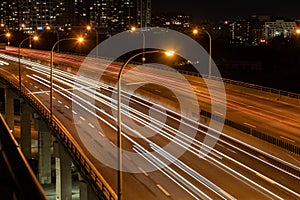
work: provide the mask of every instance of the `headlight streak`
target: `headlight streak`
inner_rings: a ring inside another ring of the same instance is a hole
[[[223,133],[213,129],[203,124],[200,124],[204,127],[223,135],[223,136],[242,144],[250,148],[263,154],[287,165],[298,170],[300,170],[300,168],[287,162],[287,161],[281,159],[261,150],[232,137]],[[264,160],[258,157],[253,157],[258,160],[265,163],[266,164],[290,175],[298,179],[300,179],[300,178],[291,173],[280,168],[267,162]],[[233,148],[243,152],[244,153],[252,157],[254,156],[251,154],[228,143],[222,140],[220,140]],[[193,123],[199,123],[194,121],[189,118],[188,118],[183,115],[181,117]],[[142,102],[137,102],[134,98],[133,101],[134,101],[145,106],[148,106]],[[195,128],[194,127],[187,123],[186,124],[184,120],[183,122],[184,124],[193,128]],[[163,108],[162,106],[154,103],[157,107]],[[177,114],[173,111],[171,110],[167,110],[170,112],[174,114]],[[154,109],[158,112],[162,113],[160,110]],[[178,120],[172,116],[168,116],[171,117],[173,119]],[[89,81],[85,82],[89,85]],[[146,101],[148,100],[144,99],[142,99]],[[214,137],[212,136],[208,135],[211,137]],[[94,80],[89,80],[91,81],[93,81]],[[115,92],[114,89],[113,92]],[[104,85],[106,84],[101,84]]]
[[[102,98],[106,98],[107,100],[108,101],[104,101],[102,100],[98,97],[95,99],[102,103],[106,105],[115,109],[116,109],[116,106],[113,104],[111,104],[107,97],[105,95],[99,94],[98,95],[98,96],[100,95]],[[129,117],[131,117],[144,124],[147,124],[146,121],[139,118],[130,113],[129,112]],[[131,108],[130,109],[129,107],[130,111],[134,112],[139,115],[142,115],[143,118],[147,119],[147,117],[146,115]],[[164,136],[170,140],[172,140],[174,139],[171,134],[168,134],[168,133],[164,131],[165,135],[169,135],[168,136]],[[177,130],[172,127],[168,126],[167,125],[166,129],[172,129],[168,131],[172,132],[177,131]],[[89,102],[85,102],[81,97],[77,96],[75,97],[80,98],[80,100],[84,102],[90,106],[94,106]],[[158,131],[155,126],[151,125],[149,128],[155,131]],[[60,82],[65,84],[71,87],[72,86],[71,82],[70,84],[66,82],[60,81]],[[82,93],[86,95],[90,95],[91,94],[83,90]],[[177,144],[181,143],[185,144],[182,141],[177,139]],[[115,120],[112,116],[108,115],[106,116],[108,117],[115,121]],[[181,134],[180,137],[184,140],[185,140],[184,135]],[[98,111],[103,113],[104,111],[97,108],[96,108]],[[217,157],[221,159],[221,157],[215,154],[213,154]],[[161,123],[158,120],[154,119],[157,123]],[[85,88],[88,90],[90,90],[89,86]],[[184,145],[180,145],[182,146],[185,148],[187,148],[183,146]],[[67,79],[64,80],[68,81]],[[57,81],[59,81],[58,79]],[[84,85],[83,87],[85,87]]]
[[[184,141],[179,140],[178,138],[174,138],[172,134],[168,133],[165,131],[161,130],[164,134],[156,131],[161,131],[158,129],[153,125],[149,124],[144,120],[140,118],[135,116],[131,113],[129,113],[129,117],[131,117],[143,124],[144,124],[152,130],[167,138],[170,141],[175,139],[177,144],[181,146],[186,149],[188,149],[185,144]],[[101,95],[100,96],[107,99],[107,101],[102,100],[98,97],[95,99],[102,103],[106,105],[115,109],[116,109],[116,105],[110,103],[110,102],[106,96],[102,94],[98,93],[97,97],[98,96]],[[129,107],[129,110],[140,116],[146,120],[148,116]],[[165,128],[169,130],[171,132],[177,132],[179,131],[170,126],[166,126]],[[76,95],[76,98],[79,98],[84,102],[90,106],[93,107],[93,106],[90,102],[86,102],[80,97]],[[187,140],[184,134],[180,133],[181,134],[177,136],[183,140]],[[72,84],[67,83],[67,82],[60,81],[60,82],[72,87]],[[221,157],[213,152],[211,152],[212,154],[220,159],[222,159]],[[92,93],[89,93],[83,90],[82,93],[86,95],[90,95]],[[112,117],[114,116],[107,115],[107,117],[108,117],[115,121],[116,119]],[[96,107],[95,108],[95,109],[102,113],[104,112]],[[157,119],[153,119],[156,123],[160,123]],[[203,144],[206,148],[208,147],[204,143],[200,143]],[[199,152],[200,154],[205,155],[203,152]],[[87,88],[85,89],[89,90],[91,89]],[[122,107],[128,107],[123,105]],[[205,149],[203,150],[207,151],[209,150]],[[117,102],[113,100],[115,103]],[[134,132],[136,132],[135,129]]]
[[[8,65],[10,64],[4,61],[0,60],[0,65]]]
[[[167,165],[166,165],[160,160],[155,157],[150,153],[146,150],[140,146],[136,146],[132,149],[134,150],[146,160],[154,166],[160,171],[164,174],[170,179],[182,188],[187,192],[193,197],[196,199],[200,199],[199,198],[195,196],[192,192],[188,190],[180,183],[178,182],[181,182],[180,179],[185,182],[187,182],[187,180],[185,179],[179,174],[174,170]],[[191,183],[191,189],[194,193],[198,193],[198,196],[200,196],[202,200],[203,199],[213,199],[211,198],[203,192],[193,185]],[[176,177],[177,175],[177,179],[176,181]],[[174,176],[175,174],[175,178]]]
[[[215,130],[210,127],[206,126],[207,125],[202,124],[202,126],[207,128],[211,130],[222,134],[223,136],[235,141],[247,147],[259,152],[260,153],[265,155],[275,160],[291,167],[295,169],[300,170],[300,167],[294,165],[288,162],[273,155],[259,149],[244,142],[230,136],[219,131]],[[29,65],[34,65],[38,67],[41,67],[45,69],[49,70],[49,67],[47,66],[41,65],[41,64],[26,60],[25,59],[21,59],[21,63],[26,63]],[[278,167],[269,163],[258,157],[254,157],[257,159],[267,164],[296,178],[299,179],[299,177],[297,177],[289,172],[285,171]],[[17,62],[18,62],[18,58],[12,57],[14,56],[9,56],[4,54],[0,54],[0,57]],[[190,121],[192,121],[191,119],[184,117],[186,116],[180,116]],[[174,111],[170,110],[168,111],[174,113]],[[231,145],[229,146],[231,146],[236,149],[236,147]],[[250,155],[249,153],[246,154]],[[252,155],[251,155],[252,157],[254,156]]]
[[[218,195],[223,197],[221,194],[225,195],[227,197],[231,197],[231,199],[235,199],[232,196],[210,181],[186,165],[181,161],[173,157],[170,159],[161,154],[159,151],[156,151],[161,147],[159,147],[154,143],[148,139],[149,138],[144,137],[136,131],[135,130],[128,127],[128,131],[129,130],[135,133],[147,142],[150,146],[153,149],[164,157],[166,158],[174,164],[181,170],[190,176],[198,182],[205,186],[216,193]],[[143,149],[145,149],[128,136],[126,134],[126,138],[139,147]],[[187,149],[188,151],[187,147],[181,144],[177,143],[177,142],[181,142],[179,140],[175,143],[179,145],[182,147]],[[148,152],[146,153],[152,156],[156,159],[159,159],[155,157],[148,151],[146,150],[143,150]],[[190,153],[194,153],[197,157],[198,155],[198,154],[193,152],[195,152],[199,151],[195,148],[194,149],[195,151]],[[209,156],[208,156],[211,160],[215,159]],[[164,164],[163,168],[165,168],[167,165]]]
[[[288,175],[292,176],[297,179],[300,179],[300,177],[298,177],[293,174],[267,162],[266,161],[247,152],[241,149],[240,149],[233,145],[219,138],[219,142],[220,141],[231,147],[248,155],[264,163],[281,171],[288,174]],[[222,135],[242,144],[252,149],[260,152],[261,153],[271,157],[272,158],[280,162],[282,162],[290,166],[299,170],[300,170],[300,168],[289,163],[272,155],[267,153],[252,146],[236,139],[225,134],[221,132],[220,132]],[[132,100],[144,106],[149,106],[142,102],[138,102],[134,99]],[[181,117],[186,118],[184,119],[192,121],[192,123],[199,123],[194,121],[193,121],[186,117],[182,115]],[[183,122],[184,124],[193,128],[195,128],[194,127],[187,123],[186,124],[184,120]],[[91,81],[86,81],[83,83],[87,84],[91,84],[92,79]],[[216,131],[205,125],[202,125],[205,127],[212,130],[212,131]],[[70,75],[69,78],[74,78],[77,76],[73,75]],[[93,83],[94,81],[93,88],[97,84],[94,80]],[[156,111],[162,113],[160,110],[154,108]],[[178,120],[172,116],[168,116],[175,120]],[[64,72],[62,72],[60,73],[65,75],[68,73]],[[158,120],[154,119],[157,123],[161,123]],[[200,130],[202,133],[207,134],[206,132]],[[168,111],[173,113],[175,114],[172,110],[168,110]],[[169,128],[174,130],[175,131],[173,127],[169,127]],[[158,107],[162,107],[163,106],[157,105]],[[209,135],[210,137],[214,137],[215,136]],[[114,106],[110,104],[109,104],[108,106]],[[142,112],[141,114],[145,116]],[[82,79],[81,77],[80,81]],[[128,98],[127,95],[126,98]],[[50,68],[45,68],[48,69]],[[61,70],[56,70],[59,71]]]
[[[265,188],[253,181],[247,177],[229,167],[217,160],[208,155],[206,157],[208,158],[219,165],[223,167],[229,171],[235,174],[259,188],[268,193],[274,197],[279,199],[283,199],[282,198]],[[255,172],[255,174],[261,174],[252,169],[235,160],[228,156],[225,157],[233,161],[243,167],[253,172]],[[199,155],[199,150],[191,146],[186,150],[197,156]],[[288,191],[293,193],[296,195],[300,195],[292,191],[287,188],[283,188],[286,189],[288,189]],[[151,142],[148,141],[149,145],[151,146]],[[181,145],[176,142],[179,145],[183,147],[185,147]],[[274,181],[274,184],[275,182],[278,186],[278,183]],[[182,168],[180,169],[184,171]],[[135,132],[134,130],[131,131]],[[179,140],[178,142],[180,142]],[[185,148],[187,148],[186,146]],[[163,155],[162,153],[161,155]],[[224,155],[223,153],[222,155]],[[280,184],[279,186],[281,186]]]
[[[206,180],[202,182],[198,179],[196,180],[201,183],[208,188],[220,196],[222,195],[219,191],[219,187],[215,185],[214,188],[212,185],[208,185],[204,183],[208,181],[209,180]],[[64,91],[70,94],[71,93],[67,90],[57,85],[55,85],[55,88],[60,88],[58,89],[60,90],[56,89],[55,90],[60,93],[67,98],[68,98],[71,100],[67,95],[61,92],[62,91]],[[138,143],[133,140],[124,133],[123,132],[124,137],[131,141],[133,144],[138,145],[139,145]],[[99,116],[97,115],[96,117],[101,120],[108,124],[116,130],[116,128],[114,127],[105,120]],[[94,113],[88,109],[78,102],[74,102],[80,105],[83,108],[90,113]],[[193,185],[185,179],[184,178],[184,182],[188,182],[188,185],[192,185],[194,187],[192,188],[197,188],[197,187]],[[34,79],[39,82],[43,80],[43,79],[38,77]],[[152,143],[147,138],[141,137],[142,138],[145,140],[146,138],[148,143]],[[115,119],[111,117],[113,116],[107,115],[109,114],[103,113],[108,117]],[[133,131],[130,127],[127,127],[128,130],[132,130]],[[136,133],[137,136],[141,136],[140,134]],[[88,103],[90,107],[95,105],[92,105]],[[198,175],[198,177],[202,177],[204,176]],[[99,109],[98,111],[102,112],[103,111]],[[44,79],[45,82],[49,81]],[[84,99],[79,99],[82,100],[84,103]],[[181,183],[179,186],[182,187]],[[185,172],[185,171],[183,168],[182,170]],[[215,186],[216,188],[218,189],[214,189]],[[181,146],[185,147],[182,145],[181,145]],[[41,79],[39,80],[36,79]],[[82,97],[77,97],[80,98]],[[46,85],[45,83],[44,85]],[[134,132],[136,132],[135,130]],[[224,199],[226,199],[225,197]]]
[[[87,111],[88,112],[96,116],[97,118],[105,123],[115,130],[116,130],[116,127],[115,127],[104,119],[92,112],[80,103],[78,102],[74,102],[77,104]],[[72,100],[72,98],[71,98],[67,95],[61,92],[62,91],[66,91],[64,92],[70,93],[69,91],[57,85],[54,86],[57,87],[61,89],[61,90],[54,89],[54,90],[70,100]],[[123,132],[123,136],[133,142],[134,142],[135,145],[138,145],[138,143],[137,143],[133,140],[131,140],[130,137],[126,137],[128,136],[124,133]],[[109,115],[105,113],[103,114],[106,114],[109,118]],[[84,101],[84,99],[80,99],[83,101]],[[45,80],[43,81],[47,81],[49,80]],[[89,106],[93,106],[95,105],[91,105]],[[182,187],[181,185],[178,186]],[[100,110],[99,110],[100,112],[102,111]],[[176,184],[178,183],[176,182],[175,182]],[[185,190],[187,190],[186,188]]]
[[[281,161],[290,166],[296,167],[298,166],[295,166],[287,162],[276,157],[265,152],[245,143],[236,139],[226,135],[223,132],[222,134],[223,136],[228,137],[233,140],[243,144],[244,145],[250,148],[260,152],[268,156],[273,158],[274,159]],[[274,167],[278,168],[277,167],[272,165],[273,164],[266,163],[267,162],[262,160],[262,159],[255,157],[252,155],[246,152],[243,152],[248,154],[254,158],[264,162],[265,163],[269,165],[273,167]],[[228,145],[232,146],[232,147],[237,149],[240,151],[244,151],[240,149],[239,150],[238,148],[231,145],[225,142]],[[43,65],[39,65],[39,66],[43,66],[44,67]],[[288,172],[282,171],[286,173]],[[29,62],[28,64],[30,64]],[[44,85],[46,85],[45,83]],[[207,128],[209,128],[208,126]],[[291,175],[290,173],[289,175]]]
[[[235,198],[207,179],[201,175],[184,163],[177,159],[169,153],[162,148],[161,148],[154,143],[151,143],[150,145],[153,150],[157,152],[164,157],[170,161],[173,161],[173,164],[177,166],[178,168],[182,168],[186,169],[184,171],[196,180],[203,180],[203,184],[206,184],[211,187],[214,188],[219,191],[223,194],[225,193],[226,195],[226,197],[228,197],[231,199],[235,199]]]
[[[235,171],[229,167],[207,155],[208,158],[214,162],[225,168],[235,174],[251,183],[261,189],[275,197],[280,199],[282,198],[278,196],[260,185],[243,175]],[[226,155],[226,157],[223,153],[224,157],[225,157],[244,167],[249,170],[257,174],[261,174],[248,167]],[[199,150],[195,148],[191,147],[188,149],[187,150],[194,154],[198,156]],[[64,91],[68,93],[70,93],[71,92],[57,85],[54,86],[57,87]],[[107,116],[115,120],[111,115],[110,117],[107,113],[103,113],[103,111],[99,109],[98,110]],[[176,141],[177,144],[183,147],[185,147],[184,146],[178,143],[177,143],[178,142],[182,143],[182,141]],[[82,107],[91,113],[93,113],[89,110],[85,108],[87,107],[82,106],[80,107]],[[105,119],[101,119],[101,117],[97,116],[98,120],[99,118],[103,121]],[[65,97],[70,99],[71,100],[67,95],[63,94]],[[89,106],[94,106],[89,103],[88,102]],[[61,93],[58,89],[57,92]],[[280,187],[281,185],[276,182]],[[131,129],[129,126],[127,129]],[[212,150],[216,151],[215,149]],[[97,108],[98,107],[94,108],[97,109]],[[107,121],[106,125],[108,123]],[[124,126],[126,126],[125,123]],[[133,132],[135,132],[134,129]],[[137,135],[140,136],[140,134]],[[82,98],[81,100],[83,100]],[[77,101],[76,103],[78,103]],[[199,142],[198,140],[197,142]],[[186,146],[185,148],[187,148]],[[284,189],[286,189],[285,187]],[[193,149],[195,150],[192,150]],[[222,156],[222,153],[221,154]],[[295,195],[295,192],[294,193]],[[297,193],[296,194],[297,196]]]
[[[297,166],[290,163],[275,156],[257,148],[244,142],[237,139],[221,132],[220,132],[222,135],[223,136],[230,139],[247,147],[264,155],[273,159],[290,167],[300,171],[300,167]],[[247,152],[243,152],[245,153],[269,165],[276,168],[281,171],[287,173],[287,174],[292,176],[300,180],[300,177],[295,176],[295,175],[290,173],[290,172],[283,170],[280,168],[269,163],[258,157],[256,157],[252,155]],[[238,148],[232,145],[228,144],[229,145],[234,148],[239,150]],[[202,125],[206,128],[211,129],[211,128],[205,125]],[[223,142],[226,142],[222,140],[220,140]]]

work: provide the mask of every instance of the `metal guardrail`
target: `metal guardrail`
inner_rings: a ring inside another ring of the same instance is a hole
[[[27,88],[23,87],[20,93],[22,96],[40,115],[48,124],[50,128],[53,132],[66,148],[72,158],[72,159],[75,164],[80,170],[84,175],[92,187],[97,197],[102,200],[116,200],[117,197],[114,191],[91,162],[87,157],[82,150],[77,147],[80,147],[76,141],[71,135],[68,130],[64,127],[56,117],[53,117],[52,124],[50,124],[50,120],[49,109],[38,99],[33,95],[30,92]],[[2,77],[5,81],[10,87],[18,90],[19,85]]]
[[[219,77],[213,76],[211,76],[210,79],[212,80],[224,82],[224,83],[251,89],[257,90],[270,93],[272,94],[276,94],[281,96],[285,96],[291,98],[300,100],[300,94],[283,90],[281,90],[269,87],[259,85],[255,84],[248,83],[240,81],[233,80]],[[204,74],[205,75],[200,75],[200,73],[196,72],[189,71],[177,69],[178,72],[182,74],[197,77],[208,78],[208,75]],[[143,63],[137,62],[131,62],[131,64],[141,65]],[[153,66],[154,68],[158,68],[163,70],[167,70],[166,68],[162,68],[157,66]],[[117,61],[121,62],[123,61],[119,60]]]
[[[300,100],[300,94],[283,90],[276,89],[255,84],[248,83],[240,81],[233,80],[229,79],[212,76],[211,75],[211,79],[217,81],[223,81],[224,83],[251,89],[257,90],[270,93],[272,94],[276,94],[281,96],[285,96],[291,98]],[[177,70],[182,74],[198,77],[208,78],[208,76],[206,75],[202,76],[197,72],[193,72],[182,70]]]
[[[33,199],[46,200],[47,198],[45,193],[43,189],[27,161],[13,135],[10,131],[2,115],[0,115],[0,159],[3,159],[11,179],[9,179],[12,183],[11,187],[14,187],[6,193],[13,192],[16,196],[16,198],[20,200],[24,199]],[[1,196],[5,199],[5,191],[4,194],[2,192]],[[7,172],[1,171],[2,174]],[[9,185],[9,183],[5,183],[5,185]],[[12,197],[14,195],[7,195]],[[1,175],[2,177],[5,175]]]
[[[281,96],[285,96],[291,98],[300,100],[300,94],[283,90],[281,90],[269,87],[259,85],[255,84],[248,83],[240,81],[233,80],[219,77],[213,76],[211,76],[210,79],[212,80],[219,81],[223,81],[224,83],[251,89],[257,90],[270,93],[272,94],[276,94]],[[197,77],[208,78],[208,75],[204,74],[205,75],[200,75],[200,73],[196,72],[189,71],[177,69],[178,72],[182,74]],[[162,68],[158,66],[151,66],[162,70],[167,70],[166,68]],[[143,63],[137,62],[131,62],[131,64],[141,65]]]

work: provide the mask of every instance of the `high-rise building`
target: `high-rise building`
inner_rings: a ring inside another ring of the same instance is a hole
[[[22,30],[29,33],[33,32],[39,28],[48,24],[52,24],[55,19],[55,15],[57,0],[29,0],[31,1],[25,0],[8,0],[0,2],[1,18],[1,23],[5,24],[5,27],[12,30]]]
[[[92,2],[91,0],[90,11],[90,19],[91,24],[92,24],[97,27],[105,27],[106,21],[107,6],[107,4],[106,0],[93,0]]]
[[[284,37],[290,37],[294,35],[297,27],[297,23],[294,21],[289,21],[287,22],[283,20],[277,20],[275,21],[265,22],[264,26],[265,36],[265,40],[268,40],[274,37],[276,37],[281,35]]]
[[[142,28],[151,26],[151,0],[135,0],[137,1],[136,6],[137,12],[137,16],[138,26]]]
[[[71,27],[71,26],[73,22],[74,17],[74,13],[73,0],[59,0],[58,5],[57,3],[55,15],[56,16],[54,24],[56,26],[63,27],[67,29],[67,28]]]
[[[9,29],[18,29],[20,23],[19,22],[19,16],[18,1],[16,0],[5,0],[1,2],[0,3],[0,21],[2,25],[2,28]]]
[[[151,25],[151,0],[5,0],[0,3],[0,23],[5,24],[5,27],[16,30],[21,30],[28,33],[32,33],[37,30],[41,30],[48,25],[59,27],[63,30],[67,30],[76,27],[91,25],[103,33],[113,34],[130,29],[131,26],[142,27],[146,27]]]
[[[29,33],[33,33],[37,30],[49,24],[52,24],[55,20],[55,10],[57,2],[56,0],[30,0],[32,1],[24,0],[19,0],[18,2],[19,22],[24,30]]]
[[[55,12],[56,18],[54,25],[60,27],[65,30],[67,30],[76,27],[85,26],[90,23],[91,17],[91,11],[90,13],[91,4],[92,0],[59,0],[59,3],[57,4],[57,8]]]
[[[108,32],[112,33],[112,34],[126,30],[130,29],[130,24],[132,20],[131,13],[133,6],[132,2],[129,0],[121,0],[119,1],[109,0],[109,8],[107,14],[107,19]]]
[[[133,0],[92,0],[92,3],[90,7],[91,19],[91,23],[98,28],[101,32],[105,32],[109,34],[113,34],[119,32],[130,29],[131,26],[137,26],[137,7],[136,0],[132,1]]]
[[[9,6],[8,1],[4,1],[0,2],[0,20],[1,28],[4,28],[6,24],[5,24],[7,20],[8,12],[8,8]]]

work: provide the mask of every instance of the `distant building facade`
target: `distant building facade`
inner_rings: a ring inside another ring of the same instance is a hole
[[[8,29],[13,30],[20,30],[28,33],[32,33],[48,25],[61,27],[61,30],[67,30],[73,27],[91,25],[101,31],[109,33],[115,33],[130,29],[131,26],[142,27],[147,27],[151,26],[151,0],[29,0],[5,0],[0,2],[0,23]]]
[[[137,23],[138,27],[147,27],[151,26],[151,0],[137,0],[136,8],[137,12]]]
[[[112,35],[129,29],[133,26],[140,28],[153,26],[173,29],[190,35],[194,27],[200,27],[208,31],[214,39],[219,39],[228,42],[233,45],[258,45],[264,43],[273,38],[278,36],[293,37],[298,26],[300,26],[300,20],[279,20],[269,16],[258,16],[254,15],[245,19],[203,20],[197,24],[192,23],[192,17],[183,13],[161,13],[154,16],[151,15],[151,0],[2,0],[0,3],[0,30],[17,30],[32,34],[38,30],[42,30],[47,26],[52,26],[61,31],[61,32],[71,30],[77,31],[76,29],[84,30],[88,24],[98,31],[99,34]]]
[[[283,20],[277,20],[275,21],[265,22],[264,25],[264,30],[265,40],[269,40],[270,39],[281,35],[286,38],[287,37],[292,37],[295,33],[296,28],[297,30],[297,24],[295,21],[289,22],[287,22]]]
[[[30,33],[34,32],[37,28],[46,24],[51,24],[55,19],[56,6],[57,2],[56,0],[33,0],[29,1],[21,0],[5,0],[0,3],[1,19],[1,24],[4,24],[5,28],[11,30],[21,30],[25,32]]]

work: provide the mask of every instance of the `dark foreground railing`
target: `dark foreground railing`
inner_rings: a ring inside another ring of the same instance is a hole
[[[0,166],[0,177],[1,199],[8,199],[27,200],[31,199],[42,200],[47,199],[44,191],[42,187],[38,181],[21,150],[14,138],[7,125],[2,115],[0,115]]]

